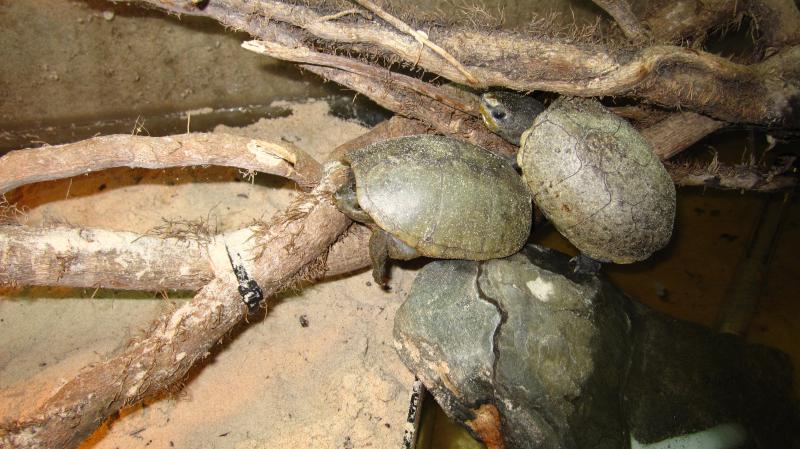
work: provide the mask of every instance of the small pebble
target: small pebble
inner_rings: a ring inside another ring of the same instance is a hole
[[[107,10],[105,11],[103,11],[102,16],[106,21],[112,21],[114,18],[115,17],[115,13],[113,11]]]

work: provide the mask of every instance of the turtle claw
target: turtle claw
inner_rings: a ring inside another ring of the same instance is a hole
[[[384,265],[383,267],[373,266],[372,275],[374,281],[378,285],[384,290],[389,290],[390,288],[388,285],[388,278]]]

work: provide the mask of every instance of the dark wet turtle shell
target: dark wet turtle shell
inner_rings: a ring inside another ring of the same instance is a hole
[[[660,161],[653,153],[650,144],[630,124],[592,99],[561,97],[535,119],[532,126],[522,137],[517,160],[536,204],[561,233],[584,254],[598,260],[629,263],[645,259],[657,250],[665,246],[671,237],[675,213],[676,195],[673,182]]]
[[[522,180],[509,163],[499,156],[472,144],[452,138],[428,135],[419,135],[387,140],[348,153],[344,160],[351,165],[355,178],[358,204],[379,227],[427,257],[480,260],[507,256],[519,250],[529,236],[531,221],[531,197]]]

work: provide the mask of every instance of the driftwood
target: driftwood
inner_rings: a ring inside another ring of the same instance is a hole
[[[10,447],[74,447],[121,407],[135,403],[182,379],[193,364],[208,354],[209,349],[247,315],[224,249],[218,246],[210,258],[215,267],[215,277],[199,291],[193,300],[157,322],[146,338],[133,343],[120,354],[83,370],[64,386],[32,415],[5,427],[7,433],[1,440]],[[349,220],[337,210],[331,199],[332,192],[343,182],[344,169],[340,166],[329,170],[318,186],[311,193],[302,195],[261,237],[261,255],[251,263],[251,273],[261,286],[265,295],[269,296],[295,281],[298,276],[307,276],[305,268],[323,260],[329,248],[349,224]]]
[[[337,154],[375,140],[432,131],[466,139],[508,156],[517,150],[484,128],[477,111],[477,97],[468,91],[408,75],[416,68],[473,88],[503,87],[521,91],[545,91],[568,95],[624,97],[640,104],[617,112],[635,115],[660,158],[668,159],[709,134],[730,124],[748,124],[795,133],[800,126],[796,107],[800,93],[800,14],[792,0],[753,0],[738,8],[735,0],[656,2],[645,11],[634,11],[625,0],[597,0],[597,4],[614,18],[622,34],[621,40],[587,40],[578,35],[559,37],[535,30],[501,31],[476,27],[428,27],[424,32],[401,11],[391,11],[368,0],[355,1],[363,8],[340,8],[336,2],[294,3],[260,0],[139,0],[174,13],[207,16],[259,39],[245,43],[245,48],[288,61],[366,95],[399,115],[333,153]],[[228,258],[228,251],[238,252],[267,297],[288,286],[361,269],[368,264],[366,245],[368,230],[352,223],[332,204],[331,194],[344,180],[343,168],[335,162],[323,167],[291,145],[229,136],[197,134],[164,138],[125,136],[101,137],[63,146],[15,152],[0,159],[0,192],[25,184],[119,166],[156,167],[215,164],[271,173],[293,179],[307,191],[268,225],[253,226],[220,236],[194,231],[142,236],[104,230],[60,227],[33,229],[13,224],[0,226],[0,283],[32,285],[55,285],[153,290],[183,289],[198,290],[195,299],[160,319],[147,337],[134,342],[113,357],[84,369],[30,415],[0,425],[0,447],[74,447],[117,410],[179,383],[193,363],[207,356],[209,349],[247,315]],[[665,162],[676,184],[773,191],[797,185],[787,162],[767,169],[749,166],[724,166],[715,161],[711,164]],[[752,17],[762,32],[757,43],[760,51],[747,62],[735,62],[703,51],[698,47],[707,32],[735,23],[744,13]],[[673,19],[680,11],[695,11],[677,23]],[[405,66],[405,74],[387,69],[390,64]],[[696,48],[674,45],[689,40]]]
[[[133,342],[118,355],[84,369],[37,409],[13,422],[0,423],[0,447],[28,448],[75,447],[109,417],[121,408],[168,389],[182,380],[191,366],[199,360],[247,314],[227,252],[238,252],[246,263],[247,271],[261,287],[266,298],[284,289],[327,276],[336,276],[366,267],[369,263],[366,248],[369,232],[365,227],[352,224],[332,203],[332,194],[345,180],[344,167],[334,161],[312,191],[300,195],[287,210],[273,218],[271,224],[250,227],[219,236],[166,237],[144,236],[103,230],[66,228],[32,229],[17,225],[1,227],[0,252],[4,261],[0,281],[11,283],[162,290],[174,288],[199,289],[194,299],[157,321],[145,339]],[[281,163],[267,165],[270,173],[294,173],[297,179],[312,179],[318,167],[294,147],[283,144],[267,145],[272,156],[280,155]],[[368,143],[372,134],[377,139],[416,133],[419,126],[412,122],[394,119],[358,139],[360,144]],[[98,149],[98,142],[153,145],[171,146],[174,140],[132,136],[90,139],[84,147],[103,153],[110,148]],[[233,136],[216,136],[218,144],[231,148],[238,143],[247,147],[251,140]],[[55,179],[70,169],[60,166],[52,166],[54,173],[41,179]],[[188,135],[179,137],[191,147],[194,136],[205,142],[207,135]],[[24,167],[25,151],[9,159]],[[81,153],[81,143],[59,148]],[[300,165],[289,164],[288,160],[304,160]],[[115,166],[127,166],[123,160],[117,160]],[[310,171],[299,171],[301,165]],[[80,165],[80,158],[71,161]]]
[[[627,96],[668,107],[681,107],[729,122],[798,127],[797,111],[792,106],[800,93],[800,46],[796,38],[800,20],[797,8],[790,0],[774,0],[785,13],[779,19],[768,13],[757,17],[760,29],[773,28],[782,37],[770,39],[774,45],[772,55],[757,63],[746,65],[695,49],[659,44],[636,48],[621,44],[605,45],[556,39],[531,33],[459,28],[432,27],[426,36],[460,63],[455,65],[411,35],[355,14],[339,16],[319,12],[309,6],[273,1],[216,0],[200,8],[189,2],[161,0],[139,0],[175,13],[207,16],[269,42],[277,35],[311,43],[322,39],[340,51],[404,62],[458,83],[478,88],[503,87],[521,91],[540,90],[578,96]],[[686,36],[728,23],[729,18],[722,14],[715,17],[716,23],[697,23],[708,28],[683,31],[677,34]],[[652,15],[649,20],[667,19],[669,12],[665,10],[662,15]],[[777,8],[753,9],[749,12],[754,15]],[[735,8],[736,2],[731,0],[724,5]]]

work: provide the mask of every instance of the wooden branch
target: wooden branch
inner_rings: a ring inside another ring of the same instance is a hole
[[[59,286],[86,288],[112,288],[149,291],[172,290],[198,290],[213,278],[211,254],[214,246],[227,241],[247,242],[256,239],[257,227],[251,227],[216,236],[202,231],[174,229],[164,230],[163,234],[141,235],[128,232],[86,228],[59,227],[37,228],[15,225],[0,226],[0,284]],[[332,277],[362,269],[370,264],[366,250],[369,231],[361,225],[353,225],[350,230],[332,246],[322,276]],[[332,153],[332,160],[339,160],[346,151],[389,138],[426,133],[430,128],[417,121],[397,116],[380,124],[368,132],[336,148]],[[245,259],[255,259],[262,249],[240,244],[239,250]],[[75,149],[83,148],[79,142],[71,145]],[[115,139],[102,141],[108,145],[113,145]],[[37,154],[26,150],[18,155]],[[131,139],[122,139],[122,144],[128,144]],[[38,174],[49,179],[47,172]]]
[[[0,226],[0,284],[61,286],[155,291],[162,290],[198,290],[214,278],[206,245],[199,241],[143,236],[128,232],[71,227],[33,228],[26,226]]]
[[[501,141],[503,146],[498,148],[496,136],[490,134],[491,140],[483,138],[476,139],[474,135],[487,132],[481,123],[475,128],[464,127],[467,120],[452,120],[454,112],[444,113],[437,109],[442,103],[428,101],[416,93],[425,92],[426,97],[436,100],[447,93],[443,92],[435,93],[420,88],[406,93],[402,87],[414,83],[393,82],[404,75],[379,73],[390,80],[392,88],[388,88],[386,83],[375,81],[371,76],[378,76],[374,67],[345,58],[312,51],[305,47],[289,48],[276,44],[252,41],[245,43],[246,48],[272,56],[297,62],[323,64],[330,67],[320,67],[308,64],[302,66],[307,69],[368,96],[386,108],[428,123],[440,133],[465,138],[501,154],[513,155],[517,148],[508,148],[506,141]],[[641,132],[653,147],[656,154],[662,159],[668,159],[688,148],[699,140],[727,124],[692,112],[672,114]],[[690,175],[683,167],[667,165],[668,170],[681,186],[700,185],[724,189],[731,188],[746,189],[750,186],[761,191],[785,189],[796,184],[796,178],[783,177],[774,182],[764,182],[771,175],[759,172],[754,166],[746,170],[723,167],[711,176]],[[331,68],[339,63],[348,69]]]
[[[193,300],[158,321],[147,338],[132,343],[118,355],[84,369],[31,414],[16,421],[0,425],[0,447],[29,448],[74,448],[113,413],[146,397],[159,392],[182,379],[194,362],[207,356],[209,349],[245,316],[245,310],[225,251],[217,251],[213,256],[216,277],[201,290]],[[344,168],[338,164],[329,168],[320,185],[309,194],[303,194],[260,236],[261,256],[250,265],[250,272],[268,297],[309,274],[308,267],[323,259],[330,246],[351,222],[331,203],[332,195],[345,179]]]
[[[432,29],[430,38],[460,61],[478,81],[477,87],[501,86],[520,91],[543,90],[578,96],[630,96],[665,106],[692,110],[724,121],[759,124],[769,126],[798,127],[797,111],[790,106],[800,93],[800,46],[787,47],[763,62],[751,65],[741,65],[711,54],[674,46],[652,46],[633,53],[628,50],[615,50],[596,45],[575,43],[523,33],[474,30]],[[162,0],[139,0],[175,12],[209,16],[225,24],[262,38],[279,27],[278,22],[291,25],[315,38],[334,43],[343,50],[355,50],[389,58],[398,57],[410,64],[462,84],[471,83],[461,72],[427,47],[421,48],[413,37],[384,27],[372,21],[327,21],[310,7],[271,0],[215,0],[201,9]]]
[[[64,145],[43,147],[10,152],[0,158],[0,194],[25,184],[69,177],[114,167],[138,167],[154,169],[180,166],[217,165],[234,167],[277,175],[293,179],[302,187],[308,189],[316,183],[321,173],[321,166],[301,149],[287,142],[278,143],[219,133],[196,133],[163,137],[153,137],[130,135],[115,135],[98,137]]]
[[[506,146],[506,141],[501,141],[503,146],[498,148],[496,136],[490,135],[491,139],[476,139],[474,135],[486,132],[483,125],[479,124],[474,128],[464,127],[469,119],[453,120],[454,112],[441,112],[441,103],[437,101],[431,102],[419,95],[436,100],[448,95],[444,90],[431,86],[429,90],[421,88],[409,88],[407,92],[404,87],[416,84],[420,81],[398,81],[403,75],[386,72],[369,65],[347,58],[315,52],[305,47],[288,48],[278,44],[253,41],[244,43],[245,48],[282,59],[304,63],[303,67],[366,95],[386,108],[428,123],[438,132],[467,139],[502,154],[513,155],[517,148]],[[671,158],[709,134],[725,126],[724,122],[690,112],[672,114],[641,132],[652,145],[656,154],[662,159]],[[719,188],[733,188],[746,189],[750,186],[757,190],[780,190],[796,184],[796,180],[791,177],[780,178],[777,182],[764,182],[770,175],[751,167],[747,170],[723,167],[710,177],[694,175],[690,176],[686,170],[677,166],[667,166],[668,172],[677,171],[673,176],[681,186],[698,185]],[[386,82],[378,82],[373,77],[383,77]],[[321,64],[327,67],[321,67],[310,64]],[[331,68],[337,66],[347,68],[343,69]]]
[[[599,48],[536,41],[520,42],[520,36],[487,36],[476,33],[453,33],[451,39],[439,38],[443,43],[460,44],[462,50],[454,52],[462,61],[490,61],[500,55],[504,57],[473,73],[487,85],[503,86],[522,91],[543,90],[578,96],[631,96],[667,107],[689,109],[725,121],[796,127],[792,109],[787,105],[800,91],[797,73],[800,69],[800,47],[791,47],[764,62],[748,66],[736,64],[724,58],[684,48],[668,46],[651,46],[632,54],[619,54]],[[781,60],[781,68],[771,61],[775,57]]]
[[[257,251],[259,255],[252,263],[248,262],[248,270],[261,286],[267,298],[285,286],[324,275],[333,276],[365,267],[370,263],[366,246],[370,231],[363,226],[354,225],[342,236],[350,221],[331,203],[332,195],[346,178],[342,165],[334,163],[328,167],[328,172],[312,193],[301,195],[285,212],[276,217],[272,226],[252,235],[245,230],[228,234],[223,242],[208,251],[215,278],[197,294],[194,300],[159,320],[147,338],[133,342],[116,356],[100,363],[86,367],[47,401],[29,415],[12,422],[0,423],[0,447],[29,448],[74,448],[109,416],[124,406],[131,405],[180,381],[194,362],[207,356],[210,348],[244,317],[245,312],[224,246],[243,252]],[[410,132],[417,126],[411,121],[393,118],[381,127],[379,132],[371,132],[357,139],[366,144],[385,138],[394,137],[391,132]],[[323,268],[326,254],[328,269]],[[346,144],[337,151],[345,151]]]
[[[663,160],[668,159],[688,148],[707,135],[726,126],[724,122],[718,121],[702,115],[691,112],[673,114],[641,131],[643,135],[650,143],[655,154]]]
[[[331,160],[341,160],[347,152],[355,149],[364,147],[378,141],[405,136],[430,133],[433,132],[432,126],[418,120],[406,118],[400,115],[396,115],[372,128],[369,132],[347,142],[334,149],[330,155]]]
[[[102,288],[149,291],[176,290],[198,291],[214,277],[209,251],[212,240],[224,241],[226,236],[208,237],[198,240],[137,235],[133,233],[92,228],[65,227],[41,228],[8,225],[0,227],[0,284],[11,285],[57,286],[79,288]],[[331,247],[324,271],[324,277],[333,277],[359,270],[369,265],[368,255],[362,250],[368,246],[369,230],[359,225],[353,225],[351,230]],[[243,247],[244,257],[252,257],[251,248]],[[244,231],[247,236],[253,236],[255,229],[249,228]]]
[[[763,192],[792,189],[797,186],[797,176],[787,174],[793,166],[794,158],[788,158],[781,164],[772,167],[767,170],[761,170],[754,166],[746,164],[733,166],[721,164],[716,158],[709,164],[701,164],[694,162],[666,162],[665,166],[676,185],[683,186],[699,186],[726,189],[757,191]]]
[[[412,77],[389,71],[385,68],[366,63],[355,59],[315,51],[310,48],[299,43],[292,46],[283,45],[275,41],[270,42],[253,40],[243,42],[242,47],[250,51],[286,61],[335,68],[366,77],[377,79],[394,88],[400,88],[424,95],[442,104],[480,119],[479,100],[477,95],[464,91],[458,96],[453,95],[449,88],[443,87]]]
[[[324,277],[330,278],[352,273],[356,271],[363,270],[371,265],[371,261],[368,249],[368,244],[372,231],[367,227],[357,223],[353,223],[343,235],[333,244],[328,252],[324,274]]]
[[[679,42],[687,40],[703,39],[710,31],[729,26],[738,26],[744,14],[750,15],[758,33],[758,43],[762,47],[774,50],[800,44],[800,12],[794,0],[670,0],[655,3],[644,12],[642,21],[652,32],[653,38],[659,42]]]
[[[490,132],[480,120],[454,110],[434,101],[427,101],[421,96],[395,89],[387,89],[387,86],[379,81],[328,67],[304,65],[303,68],[335,82],[367,95],[377,103],[404,116],[420,120],[428,124],[439,133],[464,139],[502,155],[509,156],[516,154],[517,148],[500,137]]]
[[[380,105],[399,114],[419,120],[429,124],[440,133],[459,137],[507,156],[515,154],[517,148],[489,131],[478,116],[477,98],[470,99],[470,94],[464,91],[460,97],[454,96],[445,89],[437,87],[405,75],[398,74],[347,58],[316,52],[304,47],[288,47],[274,42],[256,41],[249,41],[242,45],[249,50],[270,56],[302,63],[301,67],[350,88],[367,96]]]
[[[648,32],[642,25],[639,20],[634,14],[629,3],[625,0],[593,0],[593,2],[607,12],[615,21],[628,39],[634,42],[642,43],[648,38]]]
[[[401,31],[412,36],[412,37],[423,45],[429,47],[432,51],[440,56],[462,74],[470,85],[476,85],[478,81],[463,65],[444,49],[429,40],[427,34],[419,30],[415,30],[404,22],[390,14],[374,3],[369,0],[353,0],[357,3],[374,13],[379,17]]]

